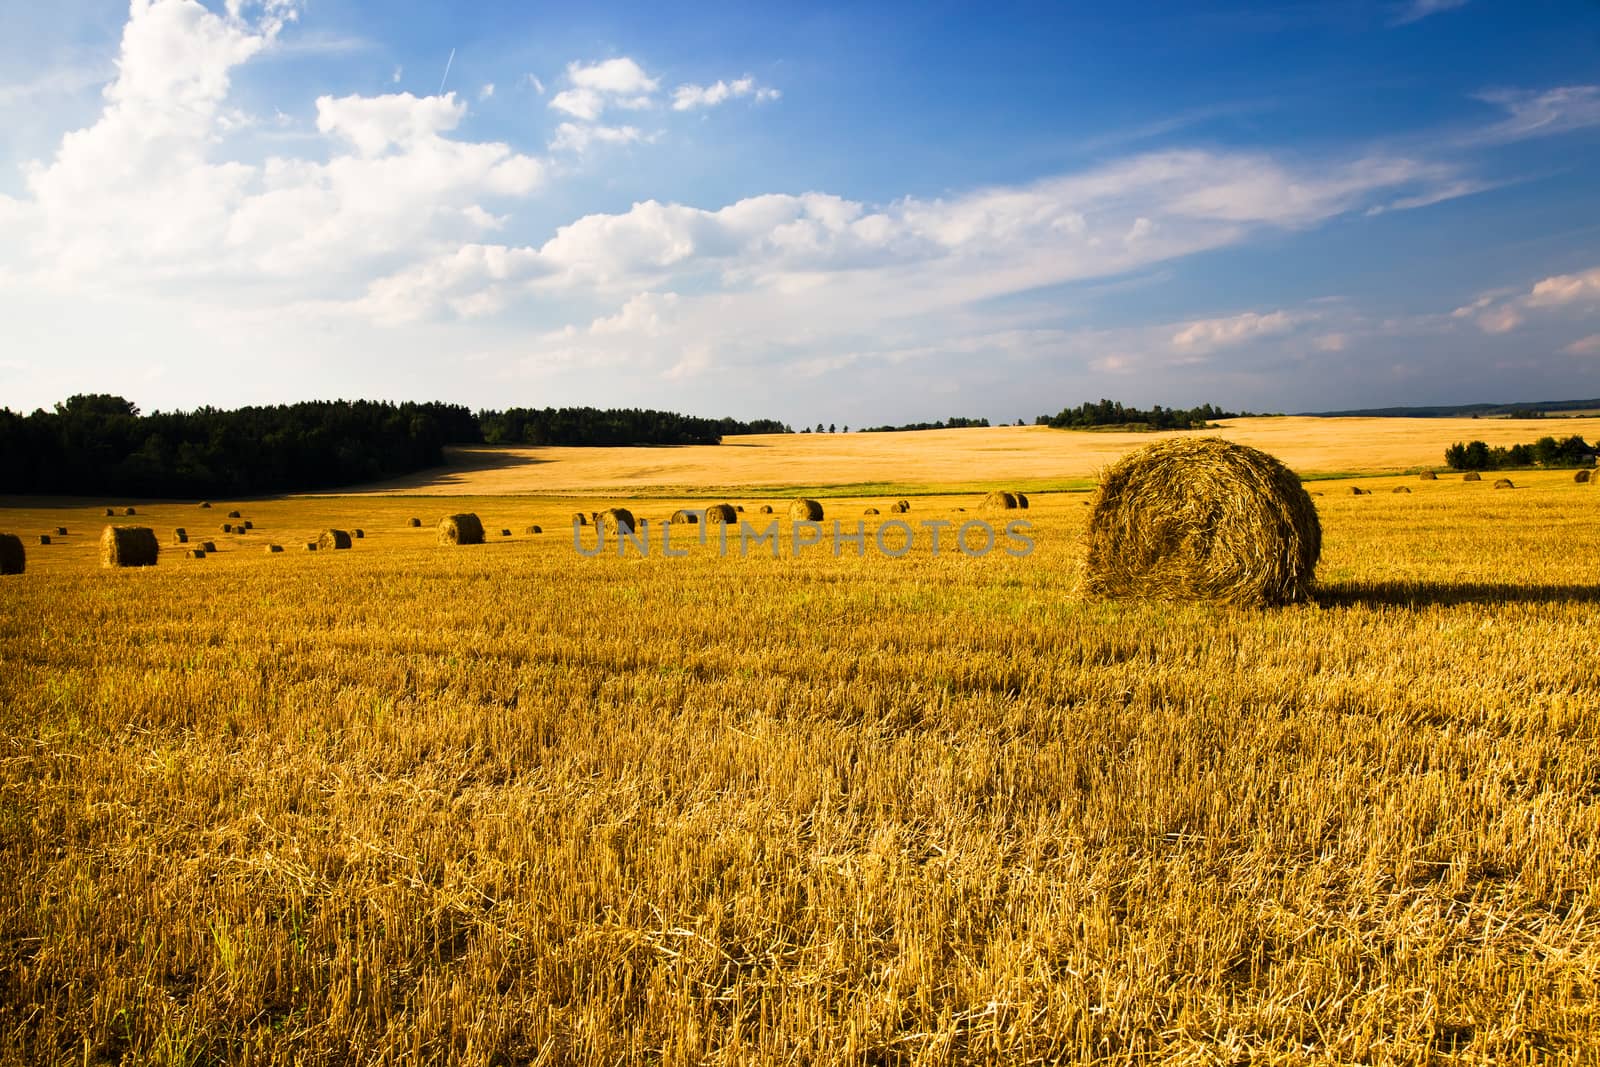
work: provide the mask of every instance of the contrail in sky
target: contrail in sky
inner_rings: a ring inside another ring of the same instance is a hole
[[[438,94],[443,95],[444,86],[448,76],[455,51],[452,47],[441,82]]]

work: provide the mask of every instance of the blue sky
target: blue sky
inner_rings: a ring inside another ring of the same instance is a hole
[[[1600,7],[1422,0],[1326,5],[852,5],[848,6],[423,4],[296,0],[68,1],[0,7],[0,405],[27,411],[79,392],[120,392],[148,410],[335,397],[450,400],[478,407],[590,404],[857,425],[961,415],[1012,421],[1091,399],[1281,410],[1600,396]]]

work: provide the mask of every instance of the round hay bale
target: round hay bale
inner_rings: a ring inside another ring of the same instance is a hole
[[[1321,547],[1321,527],[1313,502],[1296,475],[1273,456],[1216,437],[1165,439],[1125,456],[1105,472],[1094,499],[1087,532],[1086,586],[1091,594],[1108,597],[1201,598],[1248,605],[1282,604],[1308,597]]]
[[[507,528],[502,528],[500,531],[500,536],[505,537],[509,537],[512,535],[512,531]]]
[[[742,506],[735,506],[736,513],[743,513],[746,509]]]
[[[346,550],[352,547],[353,540],[348,531],[330,528],[323,531],[320,535],[317,542],[320,549],[325,550]]]
[[[1515,489],[1514,483],[1509,478],[1499,478],[1493,484],[1493,489]]]
[[[1591,482],[1592,476],[1592,472],[1588,469],[1579,469],[1574,476],[1574,482],[1582,484]]]
[[[468,545],[483,544],[485,535],[484,528],[478,516],[474,513],[461,513],[445,517],[438,525],[438,539],[440,544],[455,545]]]
[[[1357,486],[1353,486],[1350,491],[1353,496],[1369,495],[1367,491]]]
[[[211,541],[205,541],[200,543],[199,547],[205,551],[211,553],[216,551],[215,543]]]
[[[283,547],[278,544],[269,544],[265,546],[264,550],[266,554],[274,554],[283,552]]]
[[[114,517],[116,513],[115,509],[111,508],[104,508],[104,515],[107,517]]]
[[[0,533],[0,575],[21,574],[25,572],[26,560],[25,546],[19,536],[7,533]]]
[[[54,529],[57,536],[68,536],[68,529],[64,527],[58,527]]]
[[[542,527],[536,524],[534,525],[530,525],[525,528],[525,533],[530,535],[541,534],[542,532]]]
[[[204,549],[197,548],[186,550],[185,555],[190,558],[198,559],[202,559],[206,557],[206,553]]]
[[[771,505],[763,505],[758,509],[758,513],[763,514],[773,514],[773,509]]]
[[[1474,472],[1467,472],[1463,477],[1463,481],[1468,482],[1474,482],[1481,481],[1481,476],[1478,472],[1472,471]]]
[[[130,506],[125,508],[123,512],[124,516],[136,516],[136,508]]]
[[[210,509],[213,505],[208,501],[201,501],[197,506],[201,509]]]
[[[727,503],[721,503],[708,506],[705,513],[705,520],[708,525],[734,524],[738,521],[735,509]]]
[[[233,533],[233,524],[223,524],[221,527],[221,532],[226,533]]]
[[[822,520],[824,516],[824,509],[820,502],[809,498],[797,498],[790,503],[788,510],[788,516],[791,521],[806,521],[817,522]]]
[[[1433,481],[1437,480],[1437,474],[1432,471],[1424,471],[1419,475],[1419,479],[1425,481]]]
[[[1410,494],[1412,491],[1408,486],[1397,486],[1391,491],[1396,494]]]
[[[572,523],[576,526],[584,526],[589,525],[589,519],[587,515],[581,512],[574,512],[572,516]]]
[[[986,511],[996,511],[1017,509],[1018,505],[1015,495],[1009,491],[996,491],[989,492],[981,501],[981,508]]]
[[[863,515],[868,516],[875,516],[880,514],[879,509],[871,507],[864,509]],[[891,506],[891,512],[893,509]]]
[[[308,552],[314,552],[318,551],[318,542],[314,541],[305,542],[305,550]]]
[[[631,511],[625,508],[612,508],[598,513],[594,524],[603,531],[608,531],[618,533],[631,533],[636,529],[635,519]]]
[[[226,517],[231,519],[234,518],[241,518],[241,512],[237,510],[232,510],[227,513]]]
[[[106,526],[103,531],[100,543],[100,556],[102,565],[106,567],[139,567],[156,565],[161,548],[152,529],[146,527],[126,526]]]
[[[1012,491],[1012,495],[1016,501],[1019,509],[1029,509],[1029,502],[1027,496],[1023,493],[1019,491]]]
[[[244,536],[247,532],[246,528],[243,525],[235,524],[233,532],[236,536]]]
[[[959,513],[963,513],[967,510],[963,507],[955,507],[954,511]]]
[[[700,516],[697,512],[684,509],[673,512],[668,521],[674,524],[688,524],[693,525],[699,523]]]
[[[38,536],[38,543],[41,545],[51,545],[51,535],[42,534]]]
[[[185,528],[175,528],[173,536],[174,544],[186,544],[188,541],[188,536]]]
[[[243,528],[247,530],[255,529],[254,528],[253,520],[246,520],[243,524]]]
[[[901,514],[909,512],[910,508],[909,502],[901,498],[889,506],[889,512],[896,514]]]
[[[413,517],[408,520],[408,526],[411,528],[420,528],[422,525],[420,518]]]
[[[364,539],[364,530],[360,528],[356,528],[351,531],[351,533],[354,539]]]

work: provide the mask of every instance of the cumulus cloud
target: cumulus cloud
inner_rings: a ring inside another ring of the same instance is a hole
[[[636,126],[613,127],[578,123],[564,122],[558,126],[549,146],[554,151],[571,151],[582,152],[594,144],[620,145],[649,140]]]
[[[1228,317],[1199,320],[1188,323],[1172,335],[1171,342],[1175,348],[1197,352],[1203,352],[1289,331],[1302,321],[1302,317],[1283,311],[1264,313],[1248,312]]]
[[[1578,303],[1593,303],[1600,300],[1600,268],[1594,268],[1580,273],[1552,276],[1537,282],[1527,296],[1527,304],[1532,307],[1547,307]]]
[[[658,80],[647,75],[640,65],[630,58],[621,57],[587,65],[575,62],[568,65],[565,75],[570,86],[553,96],[548,106],[585,121],[596,121],[609,108],[638,110],[654,106],[653,95],[659,87]]]
[[[1592,268],[1583,272],[1550,276],[1537,282],[1526,292],[1502,290],[1482,295],[1470,303],[1457,308],[1451,314],[1456,319],[1472,319],[1485,333],[1498,334],[1510,332],[1524,323],[1530,313],[1561,308],[1581,312],[1600,304],[1600,268]]]
[[[674,89],[672,106],[674,110],[682,111],[716,106],[730,99],[741,97],[753,97],[758,103],[779,98],[781,94],[779,90],[758,86],[752,76],[747,76],[730,82],[719,80],[708,86],[685,84]]]

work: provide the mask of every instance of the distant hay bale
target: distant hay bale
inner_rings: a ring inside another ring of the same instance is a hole
[[[500,536],[505,537],[509,537],[512,535],[512,531],[507,528],[502,528],[500,531]]]
[[[201,559],[206,557],[205,549],[195,548],[186,551],[185,555],[190,558]]]
[[[705,520],[708,525],[715,525],[732,524],[738,521],[736,512],[732,505],[725,503],[709,505],[705,510]]]
[[[25,546],[19,536],[7,533],[0,533],[0,575],[21,574],[25,572],[26,560]]]
[[[580,512],[574,512],[572,516],[572,523],[576,526],[584,526],[589,525],[589,519],[586,513]]]
[[[154,533],[150,528],[133,526],[106,526],[102,534],[100,544],[100,556],[102,565],[106,567],[139,567],[156,565],[161,548]]]
[[[267,544],[264,548],[264,552],[267,554],[274,554],[283,552],[283,547],[278,544]]]
[[[736,513],[743,513],[746,509],[741,505],[739,506],[735,506]]]
[[[1017,509],[1019,505],[1014,494],[1010,492],[997,490],[989,493],[983,498],[980,507],[986,511],[996,511]]]
[[[695,511],[685,509],[681,509],[673,512],[668,521],[673,524],[698,524],[700,519],[699,514]]]
[[[817,522],[823,520],[824,512],[822,504],[814,499],[806,498],[797,498],[790,503],[788,510],[788,516],[791,521],[808,521]]]
[[[1368,491],[1358,486],[1354,486],[1350,488],[1351,495],[1355,496],[1370,495]]]
[[[188,542],[188,538],[187,531],[183,528],[178,528],[174,530],[173,538],[175,544],[184,544]]]
[[[213,505],[208,501],[203,501],[198,504],[199,509],[210,509]]]
[[[353,540],[349,532],[343,530],[330,528],[323,530],[317,541],[320,550],[346,550],[352,547]]]
[[[525,533],[530,535],[542,533],[542,527],[536,524],[530,525],[525,528]]]
[[[305,550],[308,552],[315,552],[319,550],[318,542],[314,541],[305,542]]]
[[[123,515],[126,516],[136,516],[136,509],[130,506],[124,508]]]
[[[211,541],[205,541],[200,543],[198,547],[199,547],[208,553],[216,552],[216,548],[215,543]]]
[[[243,524],[243,529],[250,530],[254,528],[253,520],[245,520]]]
[[[954,511],[959,513],[963,513],[967,510],[963,507],[955,507]]]
[[[1425,481],[1432,481],[1437,480],[1437,476],[1436,472],[1430,471],[1425,471],[1420,474],[1419,479]]]
[[[104,508],[104,515],[107,517],[114,517],[116,513],[115,509],[111,508]]]
[[[364,530],[360,528],[356,528],[351,531],[352,535],[355,539],[364,539]]]
[[[408,520],[408,526],[412,528],[420,528],[422,525],[420,518],[413,517]]]
[[[773,509],[771,505],[763,505],[757,510],[761,514],[773,514]]]
[[[1308,597],[1321,547],[1321,528],[1314,504],[1296,475],[1268,453],[1213,437],[1162,440],[1126,456],[1104,472],[1092,506],[1087,533],[1086,587],[1091,594],[1108,597],[1201,598],[1248,605],[1282,604]]]
[[[909,512],[910,508],[909,502],[901,498],[889,506],[890,513],[901,514]]]
[[[1499,478],[1493,484],[1493,489],[1515,489],[1514,483],[1509,478]]]
[[[226,533],[233,533],[233,524],[223,524],[221,527],[221,532]]]
[[[1579,483],[1591,483],[1592,473],[1589,469],[1579,469],[1574,476],[1574,482]]]
[[[241,518],[241,512],[237,510],[232,510],[227,513],[227,518]]]
[[[1019,491],[1012,491],[1012,495],[1016,501],[1019,509],[1029,509],[1029,502],[1027,496],[1023,493]]]
[[[64,527],[57,527],[55,530],[55,534],[59,536],[68,536],[68,529]]]
[[[1472,482],[1481,481],[1481,476],[1478,472],[1472,471],[1474,472],[1467,472],[1463,477],[1463,481]]]
[[[864,509],[863,514],[867,516],[875,516],[880,514],[879,509],[871,507]],[[891,512],[893,509],[891,506]]]
[[[51,536],[49,535],[42,534],[38,536],[38,543],[41,545],[51,545]]]
[[[476,513],[460,513],[443,518],[438,525],[438,542],[443,545],[474,545],[484,543],[485,529]]]
[[[1412,491],[1408,486],[1397,486],[1391,491],[1396,494],[1410,494]]]
[[[632,533],[636,528],[635,518],[629,509],[623,508],[611,508],[598,513],[594,524],[603,531],[617,533]]]

